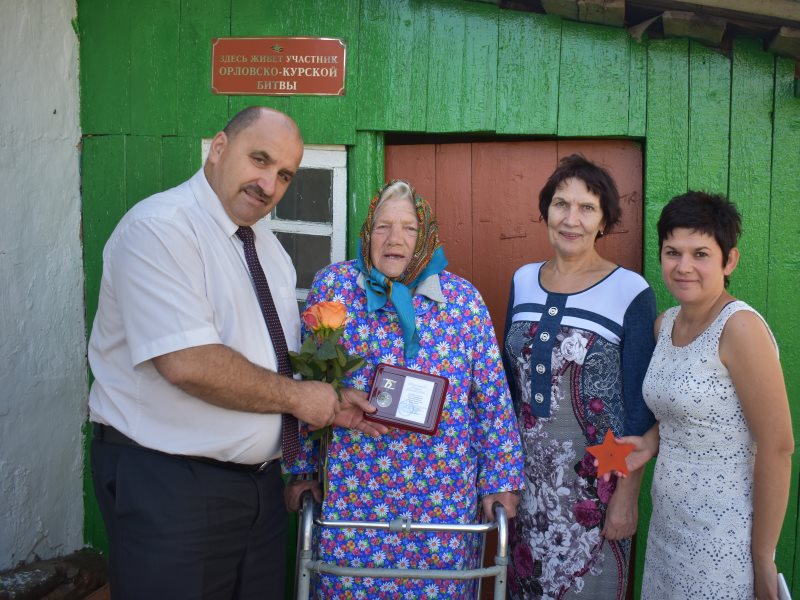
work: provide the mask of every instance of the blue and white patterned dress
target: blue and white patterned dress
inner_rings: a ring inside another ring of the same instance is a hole
[[[655,422],[641,397],[641,385],[653,347],[653,323],[656,315],[654,293],[642,276],[620,267],[592,287],[574,294],[552,293],[543,288],[539,279],[542,262],[521,267],[513,278],[504,345],[504,357],[524,450],[526,486],[511,533],[512,559],[509,575],[509,589],[511,598],[539,599],[586,598],[591,600],[624,599],[627,582],[630,540],[608,542],[600,535],[607,506],[616,482],[597,480],[593,457],[584,451],[587,446],[600,443],[609,428],[615,435],[642,434]]]
[[[324,519],[382,521],[405,517],[418,522],[463,523],[476,522],[479,496],[521,488],[522,480],[522,450],[497,343],[487,309],[479,293],[468,281],[445,271],[438,276],[440,302],[418,293],[413,298],[420,341],[419,355],[411,362],[405,362],[402,332],[391,302],[375,313],[367,312],[365,291],[358,284],[359,273],[352,261],[332,265],[317,274],[307,304],[336,300],[348,307],[348,321],[341,341],[348,352],[366,357],[366,366],[347,377],[346,386],[367,391],[375,368],[381,361],[448,377],[449,387],[437,434],[432,436],[392,429],[386,435],[373,439],[354,430],[334,428],[328,455],[328,491],[322,508]],[[317,547],[319,559],[340,565],[358,567],[450,569],[476,565],[479,538],[460,534],[397,533],[332,529],[322,531]],[[318,598],[472,598],[475,584],[448,580],[394,580],[321,576],[313,595]],[[317,458],[307,437],[303,449],[291,472],[313,471]]]

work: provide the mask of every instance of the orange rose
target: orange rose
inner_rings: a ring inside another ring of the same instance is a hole
[[[311,331],[316,332],[322,329],[327,329],[334,330],[340,328],[345,322],[347,318],[347,311],[345,306],[339,302],[320,302],[310,307],[303,312],[302,317],[305,324]]]

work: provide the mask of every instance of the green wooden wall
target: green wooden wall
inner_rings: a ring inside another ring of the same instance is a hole
[[[369,198],[383,178],[384,132],[459,133],[494,135],[637,138],[645,141],[645,274],[656,289],[661,309],[670,304],[658,269],[655,224],[661,208],[670,197],[691,188],[727,193],[744,215],[743,259],[733,278],[732,291],[766,315],[778,339],[797,432],[800,428],[800,327],[794,304],[800,285],[800,103],[795,95],[794,62],[764,52],[759,40],[737,39],[729,56],[685,39],[634,40],[622,29],[576,23],[548,16],[500,9],[493,5],[457,0],[143,0],[136,3],[107,0],[78,0],[87,323],[92,321],[96,307],[103,244],[123,212],[139,199],[184,180],[200,166],[200,139],[212,136],[238,109],[254,103],[288,111],[299,122],[307,143],[348,146],[348,237],[351,256]],[[346,93],[344,97],[225,97],[210,94],[210,41],[212,37],[289,35],[339,37],[348,43]],[[800,553],[796,536],[798,467],[795,462],[789,510],[778,550],[778,565],[800,593]],[[103,548],[103,527],[87,481],[86,540]],[[646,491],[642,498],[642,531],[646,531],[650,505]]]

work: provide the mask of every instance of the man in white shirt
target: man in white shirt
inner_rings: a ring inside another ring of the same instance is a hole
[[[281,413],[291,414],[317,429],[334,423],[374,434],[379,430],[362,418],[368,406],[364,395],[349,389],[340,404],[332,387],[321,382],[300,382],[278,374],[278,360],[237,230],[252,228],[258,261],[263,269],[289,351],[299,347],[299,318],[294,293],[296,274],[287,254],[262,220],[279,202],[297,170],[304,150],[298,126],[286,114],[254,106],[240,113],[213,139],[207,163],[187,182],[139,202],[122,219],[106,244],[98,310],[89,345],[89,360],[95,378],[89,403],[94,432],[91,457],[94,486],[109,535],[109,578],[114,599],[247,598],[282,598],[285,577],[286,519],[278,459],[281,454]]]

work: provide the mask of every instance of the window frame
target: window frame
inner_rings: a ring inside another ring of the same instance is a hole
[[[294,220],[275,218],[273,211],[264,218],[272,232],[330,237],[331,242],[330,263],[340,262],[346,259],[347,229],[347,151],[345,145],[311,145],[304,145],[304,154],[298,170],[298,174],[304,169],[324,169],[332,171],[331,202],[331,213],[332,221],[328,223]],[[305,302],[310,289],[297,287],[295,291],[298,302]],[[206,160],[212,139],[203,139],[201,148],[203,164]]]

